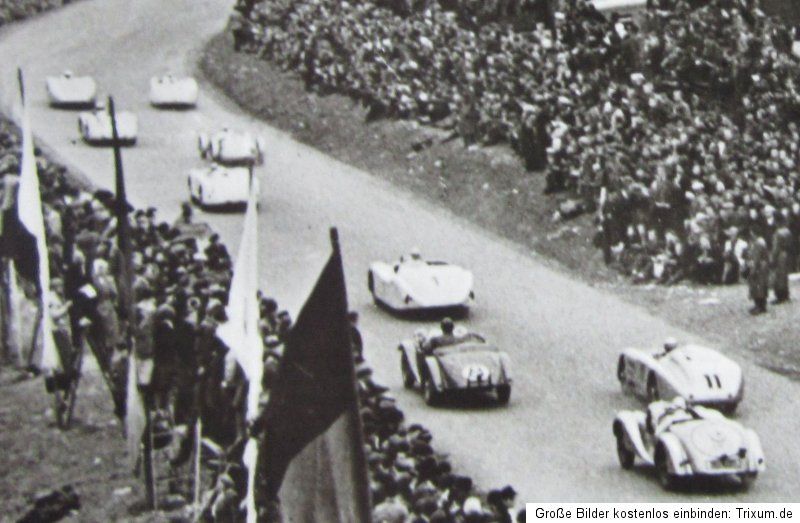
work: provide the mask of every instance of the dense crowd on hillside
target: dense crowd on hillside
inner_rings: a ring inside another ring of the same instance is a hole
[[[66,372],[47,377],[49,388],[67,388],[74,377],[70,370],[82,336],[86,337],[112,387],[116,414],[124,417],[127,344],[124,333],[132,320],[134,344],[139,361],[153,361],[150,373],[140,370],[141,388],[153,406],[155,432],[175,426],[192,427],[198,418],[203,420],[204,434],[225,449],[230,463],[217,468],[213,486],[203,496],[204,521],[238,521],[246,479],[236,449],[248,431],[244,417],[246,386],[241,369],[231,363],[227,349],[214,332],[224,319],[232,265],[226,248],[204,224],[194,223],[188,204],[174,224],[158,221],[156,209],[130,210],[134,276],[132,290],[136,316],[130,320],[119,298],[126,290],[122,257],[117,245],[113,195],[104,189],[92,192],[72,183],[65,169],[39,156],[38,161],[43,196],[51,267],[51,313],[56,344]],[[351,313],[354,357],[356,364],[376,521],[509,521],[515,493],[510,487],[479,497],[470,478],[454,474],[448,461],[432,450],[430,431],[419,425],[406,426],[403,413],[385,387],[376,384],[364,360],[356,313]],[[19,169],[19,139],[12,125],[3,121],[0,126],[0,200],[3,204],[2,247],[18,239],[13,204]],[[293,325],[289,312],[280,310],[275,300],[259,293],[262,333],[265,346],[263,387],[267,395],[276,375],[286,337]],[[155,438],[157,447],[172,445],[171,467],[184,467],[192,450],[191,430],[183,430],[184,439]],[[3,249],[3,255],[12,255],[12,249]]]
[[[462,7],[446,1],[422,2],[406,12],[381,7],[385,2],[297,1],[264,0],[240,2],[233,26],[236,45],[302,75],[309,89],[347,93],[369,106],[373,115],[412,119],[456,130],[466,142],[493,143],[504,140],[518,151],[529,168],[545,170],[547,191],[570,198],[555,217],[565,219],[582,212],[597,212],[598,241],[607,262],[640,281],[674,282],[684,278],[711,283],[733,283],[746,273],[747,252],[760,237],[772,252],[768,265],[776,272],[796,271],[800,236],[800,197],[797,193],[798,126],[800,67],[791,53],[792,37],[789,28],[763,15],[755,0],[650,0],[648,9],[634,19],[602,15],[584,0],[566,0],[552,20],[556,36],[543,23],[530,30],[518,30],[505,23],[466,24]],[[784,225],[791,231],[787,240],[774,240]]]
[[[19,20],[27,18],[41,12],[70,3],[72,0],[0,0],[0,26]]]

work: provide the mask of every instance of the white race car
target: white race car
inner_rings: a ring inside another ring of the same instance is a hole
[[[368,274],[368,287],[376,303],[396,311],[424,310],[429,309],[467,309],[474,301],[472,273],[466,269],[440,261],[427,261],[422,259],[417,252],[413,251],[410,255],[402,257],[394,264],[375,262],[371,264]]]
[[[632,469],[637,458],[648,466],[655,467],[661,484],[666,489],[674,488],[680,478],[709,477],[737,477],[745,488],[765,469],[764,455],[757,433],[726,417],[716,410],[690,406],[680,397],[671,402],[657,401],[650,404],[645,411],[623,411],[618,413],[613,423],[613,433],[616,439],[618,459],[623,469]]]
[[[646,351],[631,348],[623,350],[618,359],[617,376],[624,391],[633,393],[650,401],[678,396],[693,404],[716,408],[730,414],[734,412],[743,396],[744,384],[741,368],[738,364],[713,349],[691,344],[674,347],[670,350]]]
[[[200,134],[198,140],[198,147],[201,158],[211,160],[226,165],[261,165],[264,160],[265,145],[262,139],[247,132],[243,132],[225,129],[212,135]]]
[[[59,76],[55,76],[47,77],[46,82],[47,91],[51,106],[69,108],[73,107],[77,108],[94,107],[97,99],[97,87],[94,79],[88,76],[75,76],[70,71],[66,71]]]
[[[238,205],[246,205],[249,193],[251,177],[254,185],[253,190],[258,191],[258,180],[253,174],[251,168],[243,166],[226,166],[214,163],[210,165],[193,169],[188,174],[188,186],[191,200],[202,208]]]
[[[112,129],[110,116],[106,108],[99,108],[94,110],[80,113],[78,125],[81,136],[85,142],[95,145],[107,145],[112,143]],[[138,120],[134,113],[127,111],[118,111],[116,115],[116,124],[120,145],[133,145],[137,142],[138,128]]]
[[[192,77],[179,78],[168,75],[155,77],[150,80],[150,89],[149,98],[151,105],[156,107],[173,108],[184,108],[195,107],[197,103],[199,92],[199,87],[197,81]]]

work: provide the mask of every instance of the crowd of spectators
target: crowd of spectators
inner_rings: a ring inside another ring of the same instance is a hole
[[[0,0],[0,26],[12,22],[30,17],[40,12],[44,11],[70,3],[72,0]]]
[[[566,219],[584,212],[597,213],[597,242],[608,262],[639,281],[675,282],[685,278],[708,283],[734,283],[747,273],[748,248],[760,237],[773,249],[776,231],[784,224],[792,234],[771,257],[771,265],[786,250],[789,271],[797,270],[800,235],[800,197],[797,186],[800,95],[800,66],[791,52],[793,35],[791,28],[762,14],[756,0],[650,0],[646,9],[631,17],[601,14],[586,0],[562,0],[557,11],[531,29],[522,30],[502,21],[481,23],[460,2],[433,1],[412,3],[415,9],[389,9],[381,1],[340,2],[336,0],[240,1],[233,25],[236,47],[259,55],[301,75],[309,89],[346,93],[370,107],[372,115],[411,119],[455,130],[467,143],[507,142],[522,156],[528,168],[545,171],[547,193],[561,193],[556,218]]]
[[[130,326],[138,361],[153,363],[139,368],[140,388],[154,412],[155,448],[171,447],[170,466],[176,469],[186,465],[193,447],[191,427],[198,418],[203,420],[204,435],[220,446],[223,464],[215,466],[213,484],[202,498],[203,521],[239,521],[246,478],[239,451],[248,429],[244,418],[246,387],[242,372],[228,356],[229,351],[214,332],[224,319],[232,266],[226,247],[205,224],[194,222],[188,203],[175,223],[158,222],[156,209],[130,210],[133,286],[127,291],[123,258],[118,247],[114,196],[106,190],[92,191],[74,184],[64,168],[38,155],[51,271],[51,314],[56,342],[65,369],[70,369],[82,336],[87,340],[111,386],[117,416],[124,417],[128,346],[125,335]],[[509,521],[515,494],[511,486],[479,497],[470,478],[454,474],[448,461],[432,449],[430,431],[419,425],[405,426],[403,414],[386,388],[374,382],[363,356],[363,342],[357,327],[357,313],[352,312],[350,319],[376,522],[454,521],[463,522]],[[273,299],[259,292],[262,337],[265,345],[263,388],[267,396],[276,376],[284,342],[292,326],[291,316]],[[0,202],[4,202],[4,246],[14,222],[13,196],[19,173],[19,137],[10,123],[0,121]],[[68,387],[72,376],[62,373],[50,377],[52,387]],[[120,298],[131,291],[136,308],[131,319]],[[160,433],[178,427],[171,437]],[[36,291],[32,286],[26,286],[32,297]]]

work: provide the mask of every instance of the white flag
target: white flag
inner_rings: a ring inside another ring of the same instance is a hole
[[[128,358],[128,368],[126,388],[126,400],[125,431],[128,454],[131,464],[131,468],[135,470],[139,457],[142,439],[146,426],[146,420],[143,400],[138,388],[138,376],[139,364],[132,349]]]
[[[47,370],[54,370],[61,367],[61,361],[55,345],[52,333],[52,320],[50,312],[50,284],[49,261],[40,189],[30,119],[27,107],[23,101],[22,122],[22,157],[17,202],[18,215],[21,223],[36,240],[36,247],[39,269],[39,282],[41,290],[42,332],[42,355],[41,368]]]
[[[242,369],[249,383],[246,415],[248,420],[254,418],[257,413],[263,370],[263,343],[259,329],[259,305],[256,293],[258,288],[258,222],[256,196],[258,192],[251,187],[244,220],[243,233],[234,267],[226,311],[227,321],[218,327],[217,335],[228,347]],[[244,464],[248,470],[248,483],[246,501],[248,523],[255,523],[257,514],[255,509],[254,488],[254,480],[257,457],[257,443],[252,437],[248,442],[243,458]]]

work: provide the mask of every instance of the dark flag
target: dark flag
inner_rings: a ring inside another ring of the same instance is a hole
[[[121,275],[116,275],[118,279],[118,287],[123,318],[128,320],[128,324],[135,321],[132,285],[133,279],[131,234],[128,216],[131,207],[127,199],[121,153],[116,126],[114,102],[110,97],[108,103],[112,124],[112,136],[114,143],[113,147],[115,167],[115,195],[114,208],[117,227],[117,246],[121,260],[120,267]]]
[[[132,287],[133,276],[131,236],[128,217],[130,207],[127,199],[119,138],[116,125],[114,101],[109,96],[108,107],[110,116],[115,165],[115,202],[114,206],[117,225],[117,245],[121,260],[121,270],[119,292],[121,307],[126,326],[124,334],[125,340],[129,348],[125,402],[125,421],[128,455],[135,469],[140,454],[141,443],[148,424],[148,418],[144,400],[139,390],[138,364],[135,349],[132,345],[133,339],[133,325],[136,320],[134,299]],[[154,497],[152,483],[152,472],[148,437],[145,442],[142,454],[146,486],[147,504],[152,507]]]
[[[355,380],[355,373],[348,326],[345,280],[336,230],[331,229],[334,250],[289,335],[277,378],[264,414],[265,431],[260,457],[260,473],[264,474],[265,494],[271,500],[276,500],[291,462],[311,444],[312,459],[299,459],[297,474],[292,474],[291,495],[304,514],[289,518],[297,522],[330,520],[361,522],[370,522],[370,505],[367,473]],[[320,491],[329,499],[321,499]],[[284,504],[284,512],[292,509]]]

